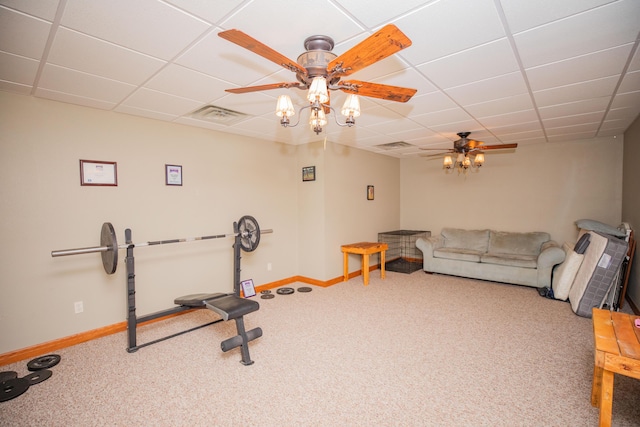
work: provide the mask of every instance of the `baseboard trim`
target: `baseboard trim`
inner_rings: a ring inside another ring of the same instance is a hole
[[[20,349],[2,354],[0,354],[0,367],[9,364],[51,353],[55,351],[89,341],[121,332],[126,331],[128,322],[124,321],[115,324],[76,334],[55,340]],[[322,287],[328,287],[341,282],[344,280],[342,276],[325,281],[318,280],[302,276],[292,276],[292,277],[256,287],[257,292],[268,289],[276,288],[297,282],[300,282]],[[160,318],[138,324],[141,326],[191,312],[193,310],[188,310],[183,312],[171,314]],[[349,274],[349,278],[355,277],[362,274],[361,270]],[[380,267],[378,265],[370,266],[370,270],[374,270]]]

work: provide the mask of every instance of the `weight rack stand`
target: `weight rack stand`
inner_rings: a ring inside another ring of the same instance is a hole
[[[125,229],[125,238],[127,246],[125,262],[126,266],[127,286],[127,325],[128,343],[127,352],[132,353],[141,348],[176,337],[217,323],[223,321],[223,318],[163,337],[141,344],[137,345],[137,328],[138,324],[146,322],[170,315],[179,313],[193,309],[193,307],[182,306],[178,306],[143,316],[136,316],[135,287],[135,260],[133,252],[135,246],[132,241],[132,234],[131,229]],[[241,249],[241,237],[238,231],[238,222],[233,223],[235,238],[233,246],[234,250],[234,295],[240,297]]]

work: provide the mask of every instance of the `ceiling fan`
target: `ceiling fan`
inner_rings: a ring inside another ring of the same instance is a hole
[[[461,138],[458,140],[454,141],[454,146],[452,149],[430,148],[419,148],[422,150],[434,150],[443,151],[447,153],[463,154],[464,155],[481,153],[486,150],[507,149],[517,148],[517,144],[513,143],[511,144],[489,145],[484,145],[483,142],[467,138],[471,132],[460,132],[456,134]],[[440,155],[444,153],[434,154],[435,155]]]
[[[456,134],[461,138],[455,141],[452,149],[430,148],[419,148],[422,150],[434,150],[441,151],[441,153],[429,155],[427,157],[436,156],[440,156],[446,153],[452,153],[457,155],[454,163],[452,156],[448,155],[444,156],[443,167],[448,172],[457,169],[459,173],[466,173],[469,168],[478,169],[484,164],[484,151],[488,150],[511,149],[517,148],[517,143],[494,145],[484,145],[483,142],[467,138],[471,132],[460,132]],[[469,156],[470,154],[475,155],[473,162]]]
[[[299,55],[295,62],[236,28],[220,32],[219,36],[259,55],[295,73],[297,81],[227,89],[227,92],[237,94],[283,88],[295,88],[309,91],[307,98],[312,104],[302,108],[311,108],[313,126],[314,114],[319,121],[319,115],[323,116],[331,110],[329,96],[330,90],[339,90],[351,95],[357,95],[399,102],[407,102],[418,90],[408,88],[354,80],[341,79],[394,54],[411,45],[411,40],[394,25],[390,23],[339,56],[332,52],[335,43],[331,37],[320,35],[311,36],[305,39],[304,44],[306,51]],[[352,126],[360,112],[358,97],[349,95],[341,111],[347,118],[346,124],[337,123],[342,126]],[[279,99],[276,114],[282,118],[281,125],[290,126],[288,118],[295,113],[290,98],[283,94]],[[314,130],[318,134],[322,126],[316,126]]]

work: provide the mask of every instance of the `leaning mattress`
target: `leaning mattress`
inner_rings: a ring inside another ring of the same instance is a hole
[[[589,234],[589,245],[585,251],[583,261],[577,273],[569,293],[569,299],[573,310],[577,315],[591,318],[593,307],[601,308],[608,294],[616,282],[617,276],[627,252],[628,243],[616,237],[592,231],[583,231],[583,234]]]

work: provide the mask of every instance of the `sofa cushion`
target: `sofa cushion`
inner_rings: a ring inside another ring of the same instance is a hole
[[[443,228],[441,234],[444,238],[444,248],[457,248],[466,249],[483,253],[487,251],[489,239],[489,230],[469,230],[450,228]]]
[[[490,233],[488,252],[495,254],[509,254],[538,256],[540,252],[542,244],[550,240],[550,234],[543,232],[536,232],[524,233],[492,231]]]
[[[518,267],[523,268],[537,268],[537,257],[532,255],[504,254],[500,254],[488,253],[481,256],[481,263]]]
[[[483,252],[466,249],[456,248],[449,248],[443,247],[438,249],[434,250],[433,254],[434,258],[440,258],[456,260],[472,262],[480,262],[481,256]]]

